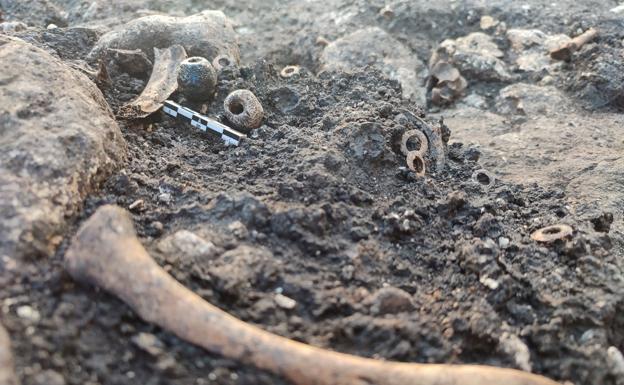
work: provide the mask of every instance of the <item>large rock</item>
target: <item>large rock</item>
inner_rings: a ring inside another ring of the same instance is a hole
[[[442,42],[438,48],[434,51],[429,64],[432,69],[437,62],[447,62],[459,69],[460,73],[469,80],[502,81],[507,81],[512,78],[503,60],[504,54],[500,49],[492,37],[481,32],[475,32],[468,35],[455,39],[448,39]]]
[[[105,55],[108,49],[141,50],[153,59],[153,48],[166,48],[178,44],[183,46],[189,56],[197,56],[204,57],[211,61],[218,55],[227,55],[237,62],[240,60],[240,55],[237,36],[229,19],[220,11],[205,11],[186,17],[179,17],[159,15],[146,16],[136,19],[117,29],[102,36],[90,54],[91,59]]]
[[[97,87],[83,75],[69,68],[46,52],[18,39],[0,36],[0,273],[8,260],[23,256],[49,255],[61,239],[60,235],[66,218],[78,210],[84,197],[125,158],[125,146],[120,131],[106,102]]]
[[[321,56],[322,69],[329,70],[352,72],[370,65],[380,68],[389,78],[398,80],[401,84],[405,97],[412,97],[423,106],[425,102],[424,74],[425,70],[424,63],[404,45],[393,37],[378,27],[371,27],[355,31],[329,44],[324,50]]]
[[[570,38],[566,35],[561,34],[553,35],[548,35],[541,31],[536,29],[511,29],[506,32],[506,36],[510,44],[510,59],[515,62],[519,70],[527,72],[534,72],[546,70],[553,63],[548,53],[552,50],[570,41]]]

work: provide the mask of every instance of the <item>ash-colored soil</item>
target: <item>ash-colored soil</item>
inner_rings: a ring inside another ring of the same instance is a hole
[[[624,375],[608,348],[624,350],[624,255],[623,250],[624,176],[621,79],[624,13],[614,13],[615,1],[465,1],[351,2],[343,1],[277,2],[123,1],[119,2],[54,0],[0,1],[4,20],[21,20],[31,28],[11,34],[50,52],[72,68],[82,68],[99,36],[135,18],[150,14],[190,15],[205,9],[220,9],[234,21],[240,42],[241,66],[220,73],[216,98],[207,108],[211,116],[222,117],[223,100],[233,89],[250,88],[262,102],[266,115],[262,126],[239,148],[227,147],[184,124],[159,114],[146,122],[117,121],[127,145],[127,160],[86,199],[73,202],[83,210],[67,212],[58,249],[47,256],[21,257],[18,269],[0,267],[0,320],[11,336],[17,373],[23,384],[182,384],[286,384],[285,380],[204,351],[140,320],[122,301],[96,289],[75,283],[62,269],[63,254],[78,226],[102,204],[112,203],[127,207],[138,200],[145,202],[132,211],[139,235],[151,254],[182,283],[223,310],[274,333],[322,347],[369,357],[412,362],[475,363],[517,368],[576,384],[624,384]],[[463,71],[468,84],[463,97],[446,106],[425,105],[427,63],[433,50],[445,39],[459,39],[473,32],[485,32],[501,52],[505,76]],[[396,142],[408,124],[404,114],[411,112],[451,131],[444,169],[420,179],[407,169]],[[516,50],[507,31],[538,29],[547,35],[575,35],[592,26],[600,28],[600,38],[581,49],[569,63],[530,61],[538,43]],[[99,85],[113,112],[140,93],[148,77],[127,74],[112,64],[109,84]],[[373,53],[369,68],[334,68],[323,53],[326,44],[337,40],[365,47],[348,52],[353,63],[363,60],[357,52]],[[538,228],[555,223],[569,224],[575,231],[571,238],[550,244],[535,243],[529,235]],[[498,177],[489,189],[472,180],[473,172],[482,167]],[[370,37],[393,42],[400,48],[377,49],[360,30],[374,30]],[[285,79],[278,74],[284,65],[302,65],[301,74]],[[479,22],[485,14],[507,27],[484,30]],[[401,97],[407,80],[412,101]],[[45,30],[50,22],[62,28]]]

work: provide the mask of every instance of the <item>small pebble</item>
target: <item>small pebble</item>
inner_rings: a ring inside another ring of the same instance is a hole
[[[492,290],[496,290],[499,286],[499,282],[493,279],[486,276],[482,276],[479,280],[482,284]]]
[[[612,346],[607,349],[608,364],[613,375],[618,376],[624,376],[624,356],[620,350],[616,346]]]
[[[276,294],[274,298],[275,303],[280,307],[289,310],[295,308],[295,307],[297,303],[294,299],[288,297],[282,294]]]
[[[414,306],[410,294],[398,288],[388,286],[390,287],[385,287],[379,290],[372,295],[367,302],[371,302],[371,310],[373,314],[393,314],[406,311],[413,310]]]
[[[210,259],[215,257],[217,252],[214,244],[211,242],[188,230],[180,230],[160,241],[158,247],[163,253],[168,255],[167,260],[172,263],[176,263],[180,260],[186,260],[199,261],[203,259]]]
[[[158,195],[158,200],[159,202],[167,204],[170,203],[172,198],[170,193],[162,193]]]
[[[27,305],[22,305],[24,306],[19,306],[16,310],[17,316],[23,319],[33,322],[38,322],[41,318],[40,314],[37,310],[32,307]]]
[[[480,28],[483,30],[489,30],[495,27],[499,24],[499,22],[491,16],[487,15],[485,15],[481,17],[480,22]]]
[[[164,346],[162,342],[154,335],[150,333],[139,333],[131,338],[131,341],[139,348],[144,351],[153,356],[157,356],[162,354]]]
[[[128,208],[129,210],[140,209],[143,207],[144,203],[145,202],[141,199],[138,199],[128,206]]]
[[[34,377],[34,385],[65,385],[66,382],[63,376],[59,373],[53,370],[46,370],[39,373]]]
[[[161,234],[162,234],[163,230],[164,230],[164,226],[161,222],[157,221],[155,221],[151,223],[150,226],[156,233]]]

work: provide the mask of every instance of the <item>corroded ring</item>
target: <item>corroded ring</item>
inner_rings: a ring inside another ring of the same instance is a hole
[[[407,154],[406,162],[409,169],[415,172],[417,176],[424,176],[426,172],[426,167],[424,159],[421,154],[417,151],[412,151]]]
[[[475,171],[472,175],[472,180],[476,183],[488,188],[493,186],[495,182],[495,177],[488,171],[484,169],[480,169]]]
[[[280,75],[285,78],[288,78],[300,73],[300,66],[296,65],[288,65],[290,66],[286,66],[281,70]]]
[[[418,130],[408,130],[402,135],[401,142],[401,152],[407,156],[410,152],[414,151],[418,153],[422,156],[427,153],[428,149],[428,140],[426,136],[422,131]],[[408,141],[413,137],[417,137],[419,144],[419,148],[416,150],[412,150],[408,149]]]
[[[235,63],[230,56],[225,54],[221,54],[214,58],[212,62],[212,66],[214,67],[217,72],[221,71],[223,68],[228,67],[234,64]]]
[[[573,234],[573,227],[563,224],[558,224],[556,225],[548,226],[540,229],[532,233],[531,236],[532,239],[539,242],[550,242],[568,237]]]

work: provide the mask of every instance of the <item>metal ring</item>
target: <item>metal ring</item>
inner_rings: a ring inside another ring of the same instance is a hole
[[[476,183],[488,188],[493,186],[495,182],[495,177],[488,171],[484,169],[480,169],[475,171],[472,175],[472,180]]]
[[[288,65],[290,66],[286,66],[281,70],[280,75],[285,78],[288,78],[300,73],[300,66],[296,65]]]
[[[406,162],[409,169],[415,172],[417,176],[421,177],[425,175],[426,171],[426,165],[424,159],[421,154],[417,151],[412,151],[407,154]]]
[[[573,232],[573,227],[563,224],[558,224],[556,225],[548,226],[540,229],[536,231],[531,234],[531,238],[536,241],[541,242],[550,242],[564,238],[570,236]]]
[[[418,153],[422,156],[427,153],[428,149],[428,140],[426,136],[422,131],[418,130],[408,130],[402,135],[401,142],[401,152],[407,156],[410,152],[414,151]],[[414,136],[418,138],[419,142],[419,146],[418,150],[412,150],[408,149],[407,145],[410,139]]]

